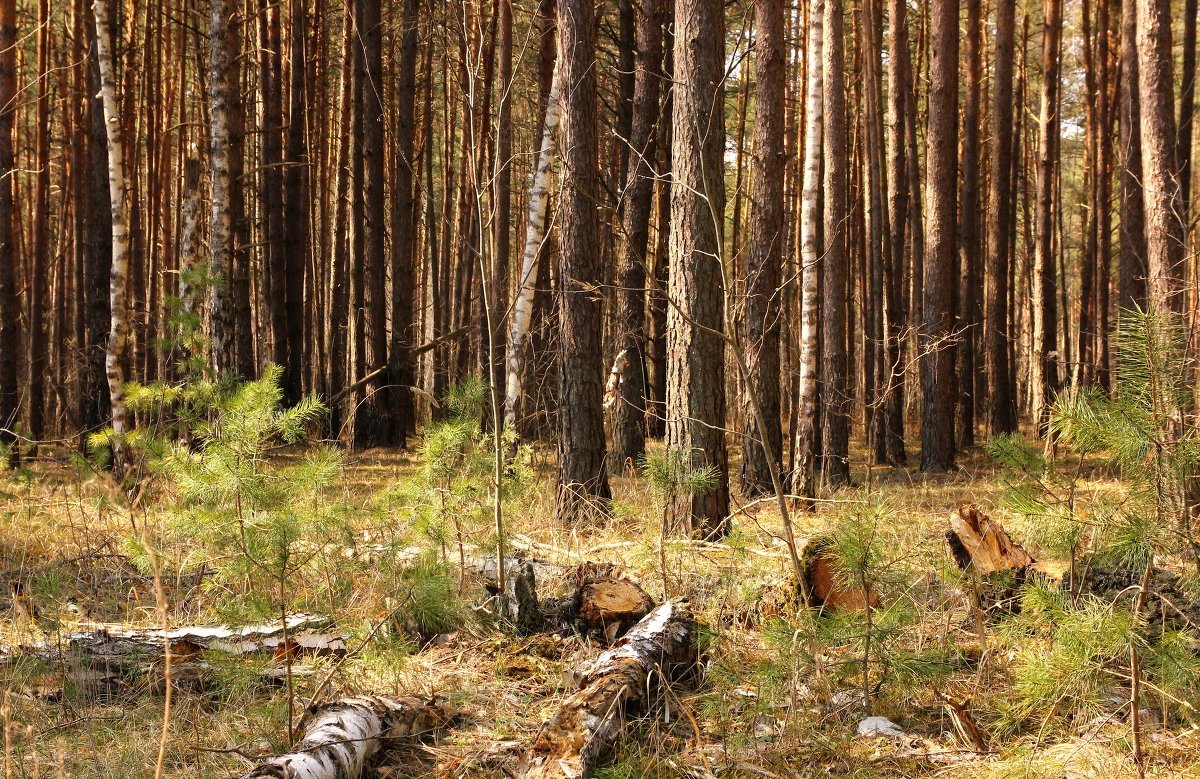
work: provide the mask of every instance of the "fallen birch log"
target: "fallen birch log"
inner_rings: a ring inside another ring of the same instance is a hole
[[[528,779],[580,779],[596,766],[601,758],[621,737],[631,714],[649,709],[652,700],[650,691],[658,671],[666,680],[674,679],[695,668],[697,662],[696,627],[685,601],[670,601],[656,608],[636,625],[616,645],[577,669],[573,674],[579,690],[568,698],[542,727],[520,761],[516,775]]]
[[[358,779],[370,759],[395,740],[420,736],[431,732],[442,726],[449,718],[437,702],[409,696],[396,698],[364,695],[314,707],[300,725],[306,736],[289,753],[271,758],[244,775],[241,779]]]

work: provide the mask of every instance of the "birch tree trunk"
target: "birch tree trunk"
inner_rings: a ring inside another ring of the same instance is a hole
[[[526,233],[510,334],[506,347],[506,364],[504,414],[504,426],[516,425],[522,399],[523,375],[527,357],[525,345],[529,335],[536,290],[537,266],[543,244],[547,239],[547,226],[549,195],[555,138],[561,113],[560,99],[562,88],[560,68],[555,66],[548,98],[536,165],[531,178],[527,209]]]
[[[210,253],[210,273],[213,279],[212,302],[210,311],[212,348],[215,367],[218,373],[234,370],[236,365],[235,313],[233,289],[235,240],[233,218],[233,188],[239,184],[233,180],[233,116],[239,103],[236,52],[229,47],[229,39],[236,37],[236,12],[233,0],[211,0],[210,39],[210,82],[211,105],[210,114],[211,218],[209,239]],[[98,38],[103,37],[102,31],[98,31]]]
[[[242,779],[359,779],[368,761],[390,741],[402,738],[420,736],[441,726],[448,717],[437,704],[414,697],[399,697],[365,696],[345,699],[321,706],[311,713],[303,724],[306,735],[289,753],[272,758],[243,775]]]
[[[801,239],[801,265],[800,360],[799,365],[800,383],[794,456],[795,464],[792,476],[792,491],[810,497],[814,489],[814,453],[816,432],[818,333],[817,329],[818,291],[818,265],[822,257],[821,161],[823,149],[823,80],[822,59],[824,12],[825,0],[813,0],[810,6],[807,36],[807,84],[805,118],[806,122],[800,221]]]
[[[108,0],[94,0],[93,9],[97,30],[97,48],[104,113],[107,131],[112,228],[112,261],[109,289],[111,312],[110,328],[105,363],[112,413],[112,446],[114,475],[121,480],[126,465],[123,437],[128,431],[128,416],[125,403],[124,386],[126,382],[125,367],[128,348],[129,326],[127,306],[129,261],[129,231],[126,204],[126,176],[124,144],[117,90],[117,83],[110,31]]]

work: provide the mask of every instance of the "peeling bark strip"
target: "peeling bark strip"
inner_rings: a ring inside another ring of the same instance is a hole
[[[613,746],[624,731],[628,713],[646,708],[650,702],[648,689],[652,673],[658,668],[666,678],[677,677],[696,665],[696,626],[685,601],[673,601],[661,605],[637,624],[618,644],[576,670],[574,676],[579,688],[542,727],[521,762],[516,775],[530,779],[577,779],[584,776],[597,765],[600,756]]]
[[[372,696],[350,698],[312,708],[302,725],[306,735],[294,748],[293,752],[272,758],[244,775],[241,779],[355,779],[361,775],[364,766],[388,741],[427,734],[444,724],[448,717],[437,702],[409,696],[396,698]]]

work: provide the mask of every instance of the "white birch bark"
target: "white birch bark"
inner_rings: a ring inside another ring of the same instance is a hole
[[[538,158],[530,183],[526,236],[517,293],[513,307],[513,319],[507,346],[506,363],[506,381],[503,422],[505,427],[515,424],[522,394],[522,377],[525,360],[525,343],[529,333],[535,290],[537,263],[546,236],[550,182],[555,139],[561,114],[560,95],[561,91],[560,68],[555,65],[548,100]]]
[[[809,23],[807,47],[807,92],[805,140],[801,212],[801,304],[799,416],[795,441],[796,461],[792,489],[799,494],[809,494],[812,488],[814,464],[813,455],[817,398],[817,362],[818,346],[817,313],[820,302],[818,298],[818,264],[822,255],[821,163],[823,151],[823,0],[814,0],[809,10]]]
[[[640,621],[612,648],[574,670],[573,675],[579,691],[570,696],[541,728],[527,752],[523,756],[515,775],[524,779],[575,779],[586,776],[597,766],[600,757],[620,739],[631,714],[649,707],[651,700],[648,690],[656,672],[661,672],[666,679],[672,679],[696,665],[696,624],[689,614],[686,602],[672,601],[660,605]]]
[[[422,735],[435,729],[445,722],[446,716],[436,703],[413,697],[396,698],[375,696],[366,696],[345,699],[321,706],[310,713],[303,726],[306,736],[294,746],[292,752],[272,758],[244,775],[241,779],[358,779],[369,759],[391,740]]]
[[[110,304],[111,308],[110,331],[106,348],[105,365],[112,410],[112,446],[114,474],[120,479],[125,467],[125,454],[122,438],[128,430],[128,417],[124,397],[125,367],[129,334],[128,312],[126,307],[129,264],[129,226],[126,205],[126,175],[122,129],[117,93],[117,82],[111,42],[108,0],[94,0],[93,9],[97,31],[97,55],[105,123],[107,130],[112,229],[112,260],[110,278]]]

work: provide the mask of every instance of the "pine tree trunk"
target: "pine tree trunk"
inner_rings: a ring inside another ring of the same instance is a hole
[[[420,206],[415,193],[418,185],[415,141],[416,107],[416,76],[419,39],[419,0],[405,0],[398,70],[397,116],[395,131],[396,157],[394,172],[390,265],[391,269],[391,327],[388,351],[388,392],[392,415],[391,444],[404,446],[409,434],[415,432],[415,407],[412,388],[417,383],[416,359],[412,352],[419,330],[414,318],[414,301],[417,295],[416,260],[418,249],[418,213]]]
[[[361,196],[362,200],[362,254],[357,257],[360,263],[362,312],[358,317],[362,327],[360,339],[363,351],[360,362],[368,373],[387,364],[387,332],[386,259],[385,170],[386,160],[383,125],[382,30],[380,0],[354,0],[358,16],[356,43],[360,46],[358,79],[362,164]],[[363,385],[360,405],[355,415],[355,447],[367,448],[391,442],[391,410],[386,373]]]
[[[817,319],[818,293],[818,268],[823,252],[822,240],[823,218],[821,198],[821,165],[824,127],[823,110],[823,60],[825,0],[812,0],[809,9],[806,54],[807,82],[800,224],[801,235],[800,260],[800,313],[799,396],[796,412],[796,436],[793,446],[794,466],[791,489],[798,494],[811,496],[814,490],[817,399],[818,338]]]
[[[662,0],[646,0],[637,11],[637,52],[625,193],[621,216],[621,240],[617,273],[617,310],[615,321],[618,332],[616,351],[625,353],[629,361],[620,383],[620,395],[612,408],[612,426],[613,436],[610,469],[619,474],[630,462],[636,468],[645,454],[646,406],[645,402],[646,352],[646,306],[649,232],[653,202],[662,70],[663,39],[662,30],[666,17],[666,3]]]
[[[94,0],[93,7],[97,30],[97,50],[100,73],[100,92],[104,105],[104,114],[107,128],[113,252],[109,291],[111,311],[111,321],[105,361],[112,415],[112,437],[113,471],[119,481],[123,476],[126,463],[123,436],[129,431],[129,421],[125,403],[126,363],[128,356],[129,322],[127,305],[129,276],[129,226],[126,205],[126,174],[124,144],[117,91],[118,82],[112,50],[112,40],[106,32],[110,29],[108,0]]]
[[[283,383],[285,403],[294,404],[300,400],[304,387],[304,366],[309,350],[305,348],[305,280],[312,280],[308,255],[310,161],[311,157],[306,138],[307,107],[306,82],[308,75],[308,52],[305,33],[308,17],[308,0],[291,0],[290,29],[291,38],[289,92],[289,116],[287,132],[283,211],[284,216],[283,256],[276,269],[284,275],[284,341],[286,346]]]
[[[724,435],[725,417],[725,385],[724,342],[719,334],[723,320],[722,257],[725,196],[722,163],[725,133],[723,117],[724,43],[723,3],[718,0],[677,0],[675,10],[673,117],[669,306],[667,314],[667,445],[689,454],[694,465],[715,469],[717,486],[708,493],[679,495],[671,511],[676,531],[709,537],[725,535],[729,505],[728,464]]]
[[[50,10],[47,0],[37,0],[36,84],[34,159],[35,176],[32,207],[32,253],[28,283],[28,323],[29,334],[27,356],[28,367],[26,435],[34,441],[31,454],[36,451],[37,442],[45,436],[44,418],[46,407],[46,375],[49,361],[45,316],[50,303],[47,285],[47,275],[51,262],[48,243],[50,171],[49,60]]]
[[[886,454],[888,462],[898,466],[906,461],[904,435],[904,377],[902,361],[903,335],[906,323],[906,313],[902,301],[906,275],[906,227],[909,220],[909,174],[907,168],[905,133],[906,95],[910,92],[911,68],[908,44],[907,7],[905,0],[888,0],[888,20],[891,40],[888,61],[888,91],[887,114],[888,133],[887,184],[889,231],[887,260],[890,264],[886,280],[886,311],[885,376],[883,412],[886,417]]]
[[[12,447],[2,465],[16,465],[18,452],[15,431],[19,406],[19,394],[17,381],[19,345],[19,306],[16,294],[16,271],[17,261],[14,230],[16,214],[13,194],[15,161],[14,150],[14,124],[16,109],[16,0],[0,0],[0,445]]]
[[[506,325],[509,308],[509,293],[511,266],[511,225],[508,216],[512,210],[512,105],[515,98],[513,91],[513,21],[511,0],[496,0],[498,76],[497,85],[497,108],[495,125],[494,186],[494,215],[492,229],[493,248],[491,282],[489,293],[490,335],[488,364],[490,368],[489,384],[493,391],[493,399],[502,411],[505,385]]]
[[[1191,187],[1193,120],[1195,109],[1195,87],[1197,44],[1197,0],[1184,0],[1182,68],[1180,82],[1179,117],[1176,140],[1176,153],[1183,220],[1186,228],[1191,222]]]
[[[755,118],[750,176],[750,214],[744,277],[744,323],[738,335],[750,377],[741,402],[742,463],[740,477],[743,493],[752,497],[772,493],[770,461],[782,468],[782,447],[780,423],[780,372],[779,349],[781,264],[786,242],[783,208],[785,165],[783,151],[784,89],[786,74],[783,3],[779,0],[757,0],[755,7]],[[759,430],[748,392],[755,392],[769,430],[765,441]]]
[[[1062,0],[1046,0],[1043,42],[1043,72],[1038,129],[1034,263],[1033,268],[1033,337],[1034,353],[1030,370],[1031,404],[1034,418],[1040,426],[1045,419],[1052,398],[1059,385],[1055,256],[1053,252],[1055,172],[1057,166],[1059,130],[1059,74],[1062,24]]]
[[[923,269],[923,323],[920,340],[923,411],[921,468],[925,471],[944,471],[953,467],[955,452],[954,421],[955,380],[954,367],[954,291],[957,264],[956,220],[959,12],[957,3],[937,2],[932,9],[930,50],[931,54],[928,113],[926,190],[927,194],[926,233],[928,252]]]
[[[849,417],[852,392],[848,374],[847,339],[847,310],[849,263],[846,228],[849,222],[847,146],[845,142],[847,118],[845,84],[843,0],[825,0],[822,57],[824,93],[824,228],[825,252],[820,268],[825,273],[821,290],[822,318],[820,332],[820,358],[821,386],[825,399],[821,412],[821,481],[831,488],[849,483]],[[866,88],[877,90],[865,100],[874,102],[874,114],[868,112],[867,121],[873,123],[868,132],[876,131],[874,154],[869,160],[872,219],[869,239],[877,255],[880,289],[882,285],[883,218],[882,145],[879,109],[878,74],[876,69],[874,82],[868,75]],[[878,333],[878,344],[883,345],[882,300],[878,300]],[[875,19],[867,19],[866,24],[875,26]]]
[[[1137,47],[1139,58],[1140,121],[1148,279],[1148,301],[1152,309],[1162,312],[1182,313],[1184,309],[1183,278],[1183,255],[1184,225],[1175,141],[1174,94],[1170,0],[1146,0],[1137,4]]]
[[[283,107],[281,25],[282,2],[259,0],[258,26],[259,44],[259,85],[261,105],[261,122],[260,151],[262,163],[259,198],[259,232],[263,258],[262,271],[265,276],[267,311],[271,331],[272,361],[287,371],[289,356],[287,321],[287,269],[285,259],[285,223],[283,181]]]
[[[984,337],[988,372],[989,434],[996,437],[1017,430],[1016,390],[1010,363],[1010,342],[1015,329],[1010,329],[1009,297],[1010,257],[1013,242],[1009,226],[1015,206],[1015,194],[1012,189],[1014,131],[1013,83],[1015,16],[1016,0],[997,0],[996,47],[994,66],[990,187],[986,265],[986,327]]]
[[[559,339],[560,367],[557,514],[561,521],[572,522],[584,518],[589,511],[606,511],[611,494],[607,478],[605,438],[602,407],[603,387],[601,339],[601,302],[596,289],[603,273],[598,251],[599,228],[596,201],[600,192],[597,166],[596,81],[594,63],[597,30],[591,0],[560,0],[557,31],[563,106],[561,141],[563,164],[560,235],[561,249],[558,282]]]
[[[107,153],[107,132],[100,86],[97,40],[99,31],[93,14],[87,13],[86,29],[89,51],[86,77],[89,121],[87,146],[89,157],[86,211],[91,219],[88,237],[85,290],[87,303],[85,388],[83,392],[84,412],[82,416],[85,429],[96,430],[106,425],[112,414],[105,365],[106,348],[111,322],[110,298],[107,290],[112,264],[112,232]]]
[[[1120,37],[1120,114],[1119,123],[1121,152],[1120,249],[1118,276],[1118,306],[1129,309],[1146,303],[1146,242],[1142,179],[1142,153],[1140,120],[1139,71],[1137,37],[1137,2],[1126,1],[1121,3]]]
[[[960,277],[957,308],[958,352],[957,368],[958,386],[956,433],[959,447],[969,447],[975,444],[975,419],[978,400],[975,394],[975,378],[977,374],[979,332],[982,325],[982,286],[983,282],[982,253],[983,247],[980,234],[980,111],[982,71],[982,12],[980,0],[967,0],[966,51],[964,97],[958,211],[958,249]]]

